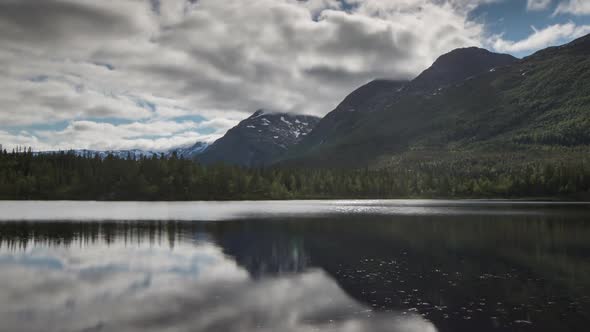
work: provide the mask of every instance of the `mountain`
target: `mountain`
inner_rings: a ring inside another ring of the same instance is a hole
[[[205,142],[197,142],[195,144],[170,150],[167,154],[171,154],[175,152],[179,158],[188,159],[192,159],[196,158],[196,156],[202,153],[209,147],[209,143]]]
[[[130,157],[134,159],[138,159],[144,157],[150,158],[154,156],[159,157],[166,154],[166,152],[162,152],[148,151],[136,149],[126,150],[100,150],[78,149],[62,151],[47,151],[37,152],[33,154],[52,154],[65,152],[68,153],[73,153],[78,156],[91,157],[96,157],[105,158],[110,155],[114,156],[118,158],[127,159]]]
[[[373,139],[369,136],[361,138],[368,140],[369,149],[363,146],[363,142],[346,140],[347,136],[366,125],[381,115],[375,114],[392,107],[402,99],[409,96],[418,99],[424,96],[428,97],[441,91],[448,86],[459,83],[495,68],[515,63],[517,59],[509,55],[493,53],[483,49],[475,48],[465,48],[455,50],[438,58],[433,65],[412,81],[399,81],[377,80],[371,82],[353,92],[333,111],[323,118],[317,126],[287,157],[312,155],[311,159],[314,164],[339,164],[343,161],[346,165],[350,154],[361,158],[356,160],[362,163],[372,150],[384,150],[391,144],[390,140]],[[323,154],[333,146],[340,147],[344,140],[350,153],[345,152],[341,155],[337,153]]]
[[[361,124],[363,120],[369,118],[371,113],[386,107],[401,93],[408,82],[403,81],[375,80],[358,89],[345,98],[343,102],[337,106],[335,110],[326,115],[317,125],[308,136],[304,138],[300,144],[296,146],[289,154],[305,153],[310,149],[326,144],[329,145],[335,139],[352,131]]]
[[[486,72],[494,68],[514,64],[518,59],[510,55],[504,54],[493,53],[487,50],[475,47],[457,49],[441,56],[435,61],[431,67],[427,69],[411,82],[411,89],[415,92],[426,92],[437,89],[442,88],[458,83]]]
[[[295,145],[304,137],[309,134],[318,122],[319,118],[310,116],[268,112],[259,110],[230,130],[221,138],[216,141],[195,159],[203,164],[224,163],[250,167],[267,165],[284,155],[287,150]]]
[[[559,160],[581,160],[590,154],[590,34],[565,45],[545,49],[523,59],[517,59],[509,55],[493,53],[479,48],[458,49],[441,56],[427,69],[411,81],[376,80],[368,83],[350,94],[331,112],[321,120],[314,117],[259,111],[243,121],[210,146],[201,143],[175,150],[178,155],[207,164],[222,162],[249,167],[269,165],[277,162],[281,165],[345,167],[383,167],[404,163],[453,163],[459,161],[464,165],[485,162],[497,170],[496,165],[512,165],[534,161]],[[117,151],[118,154],[128,155],[129,151]],[[144,152],[131,151],[131,156]]]
[[[34,154],[48,154],[64,152],[69,152],[74,153],[79,156],[84,156],[105,158],[110,155],[123,159],[127,159],[130,157],[134,159],[139,159],[144,157],[148,158],[165,156],[169,156],[176,152],[177,158],[190,159],[194,159],[199,154],[205,151],[209,145],[207,142],[198,142],[190,146],[172,149],[168,151],[149,151],[136,149],[124,150],[97,150],[79,149],[64,151],[48,151],[38,152]]]
[[[578,158],[587,154],[590,140],[590,37],[586,36],[569,44],[540,51],[522,60],[476,48],[458,49],[442,56],[428,69],[409,83],[375,81],[357,90],[346,99],[355,100],[355,105],[368,105],[365,111],[346,112],[346,100],[319,123],[315,130],[284,158],[283,163],[311,166],[384,166],[409,160],[435,162],[464,159],[480,160],[487,158],[495,162],[543,160],[547,158]]]

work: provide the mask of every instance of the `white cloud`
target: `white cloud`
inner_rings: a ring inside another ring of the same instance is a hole
[[[27,248],[0,247],[3,263],[0,267],[0,296],[3,306],[0,316],[3,328],[12,331],[18,330],[33,331],[58,329],[69,331],[160,331],[173,329],[180,331],[263,331],[306,332],[323,330],[349,332],[371,331],[376,332],[437,332],[435,325],[417,314],[379,311],[357,301],[344,292],[335,280],[321,270],[311,269],[301,273],[285,274],[255,278],[220,248],[209,243],[194,245],[164,228],[154,235],[151,242],[134,228],[124,234],[121,230],[112,236],[99,236],[88,242],[88,236],[72,243],[72,250],[46,242],[42,239]],[[30,317],[24,321],[18,312],[28,312]],[[175,241],[173,250],[167,240]]]
[[[548,9],[551,4],[553,0],[527,0],[527,10],[532,11],[539,11]]]
[[[552,46],[567,39],[577,38],[589,33],[590,33],[590,25],[577,26],[576,24],[570,22],[565,24],[557,24],[549,26],[543,30],[538,30],[533,27],[533,33],[523,40],[517,41],[506,40],[498,35],[491,38],[490,43],[494,50],[501,52],[510,52],[514,53],[535,51],[550,46]]]
[[[73,0],[0,0],[0,106],[0,127],[8,137],[2,138],[5,146],[29,137],[35,148],[90,147],[141,147],[156,149],[202,137],[198,132],[214,132],[211,137],[221,135],[234,123],[260,108],[272,110],[323,115],[332,110],[351,90],[375,78],[410,79],[427,67],[440,55],[458,47],[485,45],[488,41],[483,24],[471,21],[469,13],[479,5],[502,0],[323,0],[224,0],[131,0],[111,1]],[[85,121],[99,123],[114,119],[124,122],[154,124],[171,122],[197,116],[204,118],[212,126],[171,133],[177,136],[140,138],[124,136],[126,128],[114,124],[116,133],[107,138],[97,135],[67,137],[60,131],[28,130],[24,137],[13,128],[61,122],[74,123]],[[547,28],[522,41],[507,41],[496,35],[492,40],[495,50],[516,52],[530,50],[579,33],[585,29],[566,24]],[[536,0],[532,6],[544,4],[547,0]]]
[[[15,131],[7,127],[35,125],[67,121],[75,124],[85,120],[99,124],[105,117],[152,125],[183,117],[198,115],[210,120],[217,137],[233,123],[260,108],[323,115],[330,111],[349,91],[374,78],[409,79],[427,67],[439,55],[457,47],[481,45],[483,26],[469,21],[468,13],[479,4],[493,0],[470,1],[464,0],[346,0],[346,13],[340,0],[257,0],[249,3],[239,0],[104,1],[78,0],[48,0],[41,3],[33,0],[2,0],[0,4],[0,36],[3,46],[0,52],[0,120],[6,133]],[[154,149],[201,137],[198,131],[180,138],[131,138],[124,135],[126,127],[106,124],[101,130],[114,130],[112,136],[90,134],[86,137],[79,136],[77,130],[28,133],[36,148],[59,148],[70,145],[77,147],[143,147]],[[21,142],[24,138],[15,134],[3,143]]]
[[[590,1],[586,0],[563,0],[558,6],[554,14],[563,14],[584,15],[590,15]]]
[[[235,124],[235,122],[217,120],[201,122],[186,121],[182,122],[170,121],[135,122],[115,125],[110,123],[83,120],[70,122],[63,130],[41,130],[29,131],[25,130],[15,133],[0,130],[0,140],[6,149],[15,146],[32,146],[36,150],[59,150],[80,149],[103,150],[116,150],[137,149],[157,151],[162,151],[177,146],[191,145],[198,141],[210,142],[220,137],[219,131],[225,131]],[[215,133],[199,133],[204,129],[215,128]]]

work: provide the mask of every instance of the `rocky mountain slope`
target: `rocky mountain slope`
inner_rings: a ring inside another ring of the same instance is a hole
[[[268,165],[282,156],[292,147],[309,134],[319,121],[318,117],[280,113],[275,113],[259,110],[230,130],[222,137],[195,158],[198,161],[205,164],[224,163],[250,167]]]
[[[210,144],[206,142],[198,142],[194,144],[189,146],[177,148],[169,151],[168,154],[170,154],[175,152],[179,158],[188,159],[193,159],[200,154],[201,154],[208,148]]]

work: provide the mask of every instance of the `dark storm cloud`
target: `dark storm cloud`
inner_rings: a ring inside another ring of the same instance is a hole
[[[358,73],[351,71],[346,68],[339,68],[331,67],[327,65],[319,65],[309,68],[305,69],[305,74],[315,79],[320,81],[337,83],[338,82],[347,81],[356,76],[360,73]]]
[[[109,9],[76,2],[37,0],[2,0],[0,4],[0,37],[4,39],[28,42],[43,43],[50,43],[58,41],[66,41],[74,35],[79,35],[89,38],[97,37],[114,36],[134,32],[137,28],[132,21],[127,20],[125,15]]]
[[[347,55],[351,53],[364,54],[370,53],[383,54],[388,54],[392,57],[400,56],[406,57],[412,54],[413,50],[407,47],[410,41],[416,38],[413,32],[401,29],[395,32],[391,25],[383,24],[376,24],[372,20],[365,18],[352,16],[342,12],[331,12],[323,17],[332,27],[333,31],[333,35],[321,46],[321,50],[327,54],[334,54]],[[398,35],[401,36],[398,40]]]
[[[345,68],[338,68],[320,65],[305,69],[306,76],[316,82],[324,84],[328,84],[335,87],[339,86],[345,88],[351,80],[356,80],[360,77],[364,77],[367,81],[375,78],[382,79],[405,80],[411,79],[413,75],[411,72],[404,72],[402,71],[396,72],[392,70],[386,73],[379,71],[371,71],[357,72],[351,71]]]

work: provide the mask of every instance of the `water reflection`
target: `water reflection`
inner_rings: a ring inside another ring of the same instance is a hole
[[[484,215],[503,216],[526,215],[584,215],[590,213],[590,203],[544,203],[521,201],[510,201],[494,200],[490,201],[474,200],[455,201],[437,200],[356,200],[342,201],[322,200],[320,201],[255,201],[219,202],[94,202],[72,201],[0,201],[0,220],[60,221],[153,220],[216,221],[246,219],[266,219],[280,217],[306,217],[322,215],[336,217],[344,215],[405,215],[410,216],[455,215]]]
[[[391,215],[344,214],[336,216],[264,218],[209,223],[172,221],[78,222],[0,222],[0,318],[2,330],[105,331],[163,330],[188,331],[427,331],[587,331],[590,317],[590,223],[584,214],[565,210],[564,214],[552,213],[477,214]]]
[[[7,331],[159,331],[167,329],[178,331],[329,331],[436,331],[433,325],[418,315],[403,315],[374,311],[348,296],[329,275],[318,269],[303,270],[301,265],[288,264],[283,268],[302,272],[279,275],[259,275],[255,278],[211,240],[208,233],[193,225],[170,222],[164,223],[8,223],[0,225],[0,329]],[[278,257],[286,252],[279,251],[269,255]]]

